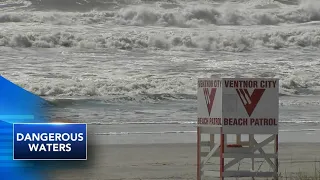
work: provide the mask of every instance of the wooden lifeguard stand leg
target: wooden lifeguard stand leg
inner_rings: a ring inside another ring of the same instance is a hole
[[[236,137],[236,144],[241,144],[241,134],[237,134]]]
[[[253,144],[254,140],[254,134],[249,134],[249,148],[253,148],[254,146],[254,142]],[[255,170],[255,165],[254,167],[255,161],[253,156],[251,159],[252,163],[251,161],[252,164],[252,166],[251,169],[253,173]],[[253,177],[252,177],[252,180],[256,179]]]
[[[203,176],[218,177],[220,176],[219,170],[215,170],[210,168],[210,164],[214,162],[215,160],[218,165],[220,155],[219,153],[220,149],[220,145],[219,141],[215,141],[215,135],[219,135],[221,131],[221,127],[209,127],[198,125],[197,130],[197,180],[201,180]],[[202,135],[208,135],[209,139],[203,138],[205,139],[202,139]]]
[[[214,140],[215,136],[214,134],[210,134],[210,150],[212,150],[213,149],[215,144],[214,145],[215,142],[215,138]]]
[[[277,175],[274,177],[274,180],[278,180],[279,167],[278,160],[278,156],[276,157],[274,159],[276,169],[275,171]],[[274,152],[278,155],[278,142],[279,144],[278,138],[278,134],[273,135],[275,136],[275,138],[274,143],[275,141],[274,146]]]

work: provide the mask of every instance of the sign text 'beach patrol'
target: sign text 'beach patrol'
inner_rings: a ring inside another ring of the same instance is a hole
[[[198,79],[198,124],[209,125],[216,125],[226,127],[257,127],[272,128],[268,130],[278,128],[278,103],[279,99],[278,95],[279,91],[279,83],[278,79],[264,78],[248,79],[250,78],[231,78],[213,79],[207,78],[209,79]]]

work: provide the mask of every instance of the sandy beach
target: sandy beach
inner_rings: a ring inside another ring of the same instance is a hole
[[[73,122],[88,123],[88,134],[94,135],[98,143],[91,147],[87,162],[73,162],[74,169],[65,167],[70,162],[46,162],[40,166],[46,168],[53,166],[61,169],[44,173],[54,180],[187,180],[196,178],[196,154],[197,96],[198,78],[220,77],[241,78],[279,78],[279,146],[280,171],[290,178],[290,173],[300,171],[314,174],[315,159],[320,156],[320,70],[320,0],[187,0],[0,0],[0,71],[2,76],[19,86],[51,102],[54,106],[47,111],[51,119],[68,119]],[[263,115],[267,108],[276,107],[263,102]],[[237,105],[245,113],[240,95]],[[240,168],[250,166],[246,161]]]
[[[136,145],[97,145],[89,149],[90,153],[88,157],[88,166],[84,168],[59,170],[50,173],[50,178],[58,180],[88,180],[136,180],[140,179],[144,180],[155,179],[159,180],[196,179],[196,144],[158,144]],[[315,169],[315,166],[319,166],[319,162],[316,161],[320,153],[320,143],[281,143],[279,146],[280,171],[283,175],[290,176],[291,173],[301,172],[314,173]]]

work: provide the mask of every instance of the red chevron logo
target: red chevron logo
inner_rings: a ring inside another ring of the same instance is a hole
[[[249,118],[255,109],[262,96],[265,91],[265,89],[254,89],[254,90],[251,95],[249,94],[248,89],[236,89],[237,93],[243,104],[245,108],[247,113],[249,116]]]
[[[211,112],[214,102],[216,92],[216,88],[211,88],[211,90],[209,93],[209,88],[203,88],[204,94],[205,99],[209,115],[210,117]]]

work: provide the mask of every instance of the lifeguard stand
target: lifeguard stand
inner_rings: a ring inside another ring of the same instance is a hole
[[[210,78],[206,79],[202,78],[198,80],[198,114],[197,137],[197,180],[203,180],[204,177],[216,177],[222,180],[226,177],[250,177],[253,179],[260,177],[271,177],[278,180],[278,129],[279,107],[279,80],[268,78],[228,78],[214,79]],[[268,171],[255,166],[260,158],[268,163]],[[235,167],[239,162],[250,159],[242,171],[239,167]],[[274,143],[271,152],[266,153],[265,147],[270,150],[270,146],[266,146],[273,141]],[[247,134],[248,138],[245,142],[241,139]],[[263,141],[263,136],[267,137]],[[256,140],[260,138],[260,143]],[[213,168],[218,164],[218,168]]]

